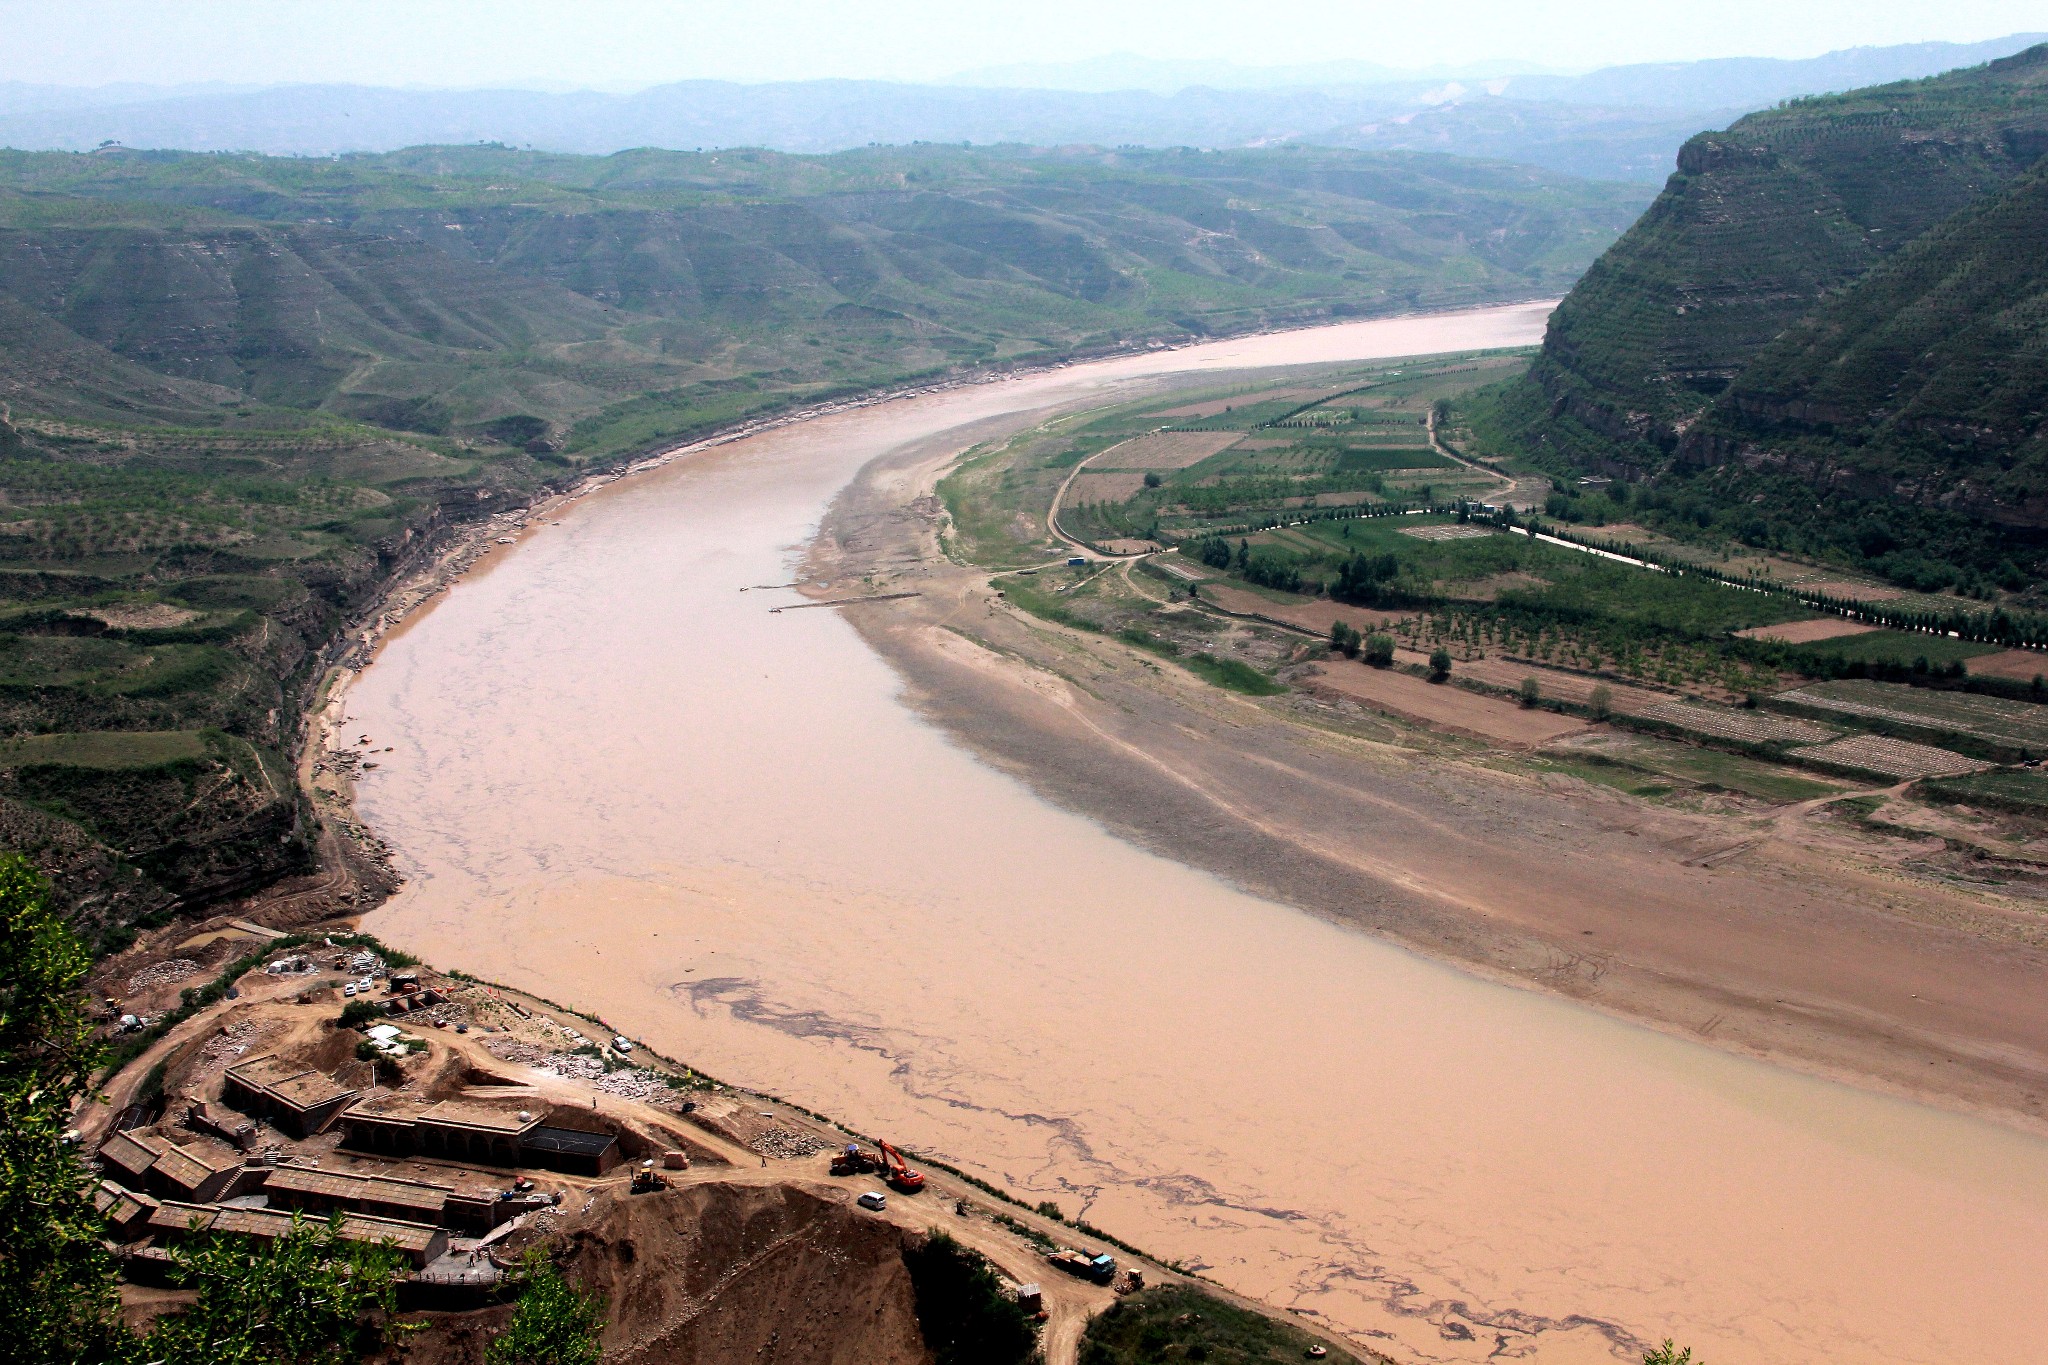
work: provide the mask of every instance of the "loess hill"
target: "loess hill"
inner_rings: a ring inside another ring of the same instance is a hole
[[[1598,472],[1654,481],[1681,521],[1774,548],[1860,562],[1911,588],[2025,586],[2042,575],[2048,525],[2042,418],[2048,407],[2048,187],[2040,160],[2048,148],[2048,45],[1968,71],[1783,105],[1688,142],[1658,202],[1587,274],[1559,308],[1528,378],[1496,395],[1488,424],[1497,445],[1526,451],[1555,472]]]
[[[890,147],[813,157],[744,151],[563,156],[479,146],[327,159],[109,151],[88,155],[0,152],[0,841],[36,858],[71,914],[108,949],[142,923],[245,892],[306,865],[309,834],[287,762],[302,694],[351,615],[444,527],[526,502],[540,485],[774,408],[956,372],[1287,323],[1541,296],[1562,289],[1627,226],[1646,194],[1496,162],[1300,149],[1232,153]]]

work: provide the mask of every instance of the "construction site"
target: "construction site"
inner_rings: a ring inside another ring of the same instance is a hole
[[[333,1221],[341,1239],[394,1247],[408,1264],[398,1302],[417,1322],[393,1360],[477,1362],[509,1312],[521,1259],[537,1245],[606,1302],[605,1357],[655,1361],[755,1360],[930,1361],[904,1251],[939,1231],[983,1257],[1037,1328],[1044,1360],[1075,1360],[1089,1320],[1125,1295],[1184,1277],[944,1172],[923,1170],[893,1144],[848,1133],[786,1105],[708,1080],[589,1019],[499,988],[400,964],[351,935],[290,939],[248,922],[217,921],[99,980],[107,1026],[114,1037],[173,1023],[107,1079],[100,1102],[80,1108],[77,1141],[97,1167],[97,1198],[122,1265],[124,1310],[136,1326],[190,1301],[173,1274],[173,1248],[202,1233],[234,1233],[267,1243],[308,1220]],[[190,982],[210,976],[220,998],[195,1010]]]

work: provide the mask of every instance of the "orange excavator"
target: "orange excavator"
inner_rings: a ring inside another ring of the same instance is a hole
[[[924,1188],[925,1178],[922,1173],[910,1168],[899,1151],[885,1141],[878,1143],[884,1164],[886,1182],[901,1193],[916,1193]]]

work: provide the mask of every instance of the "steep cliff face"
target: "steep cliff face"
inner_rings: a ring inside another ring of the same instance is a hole
[[[1847,415],[1868,426],[1874,372],[1868,364],[1829,365],[1827,339],[1894,313],[1909,313],[1917,290],[1923,320],[1943,320],[1892,333],[1894,353],[1910,331],[1924,345],[1960,358],[1942,327],[1971,326],[1970,365],[1993,356],[2022,388],[2020,354],[2039,342],[2039,314],[1999,307],[2002,321],[1981,327],[1996,292],[2001,234],[2014,234],[2011,251],[2040,257],[2031,233],[2039,197],[2020,193],[1993,217],[1969,217],[2020,179],[2048,148],[2048,46],[1985,66],[1936,78],[1789,104],[1689,141],[1664,192],[1640,222],[1597,262],[1559,308],[1520,402],[1526,437],[1569,463],[1648,472],[1665,467],[1682,448],[1693,463],[1721,462],[1749,449],[1748,417],[1839,425]],[[1951,383],[1920,386],[1904,417],[1919,432],[1977,430],[1976,400]],[[1955,225],[1901,272],[1882,269],[1952,219]],[[2011,422],[1977,441],[2008,449],[2024,435]],[[1945,272],[1977,282],[1960,292],[1935,283]],[[1846,446],[1831,463],[1870,474]],[[1891,284],[1862,293],[1875,271]],[[1820,452],[1807,450],[1786,458],[1813,464]]]
[[[606,1358],[658,1365],[694,1365],[759,1360],[808,1365],[927,1365],[934,1358],[920,1329],[915,1288],[905,1262],[903,1234],[890,1223],[865,1217],[795,1186],[708,1184],[634,1201],[608,1196],[599,1215],[575,1221],[562,1249],[565,1272],[584,1290],[603,1295],[607,1308],[601,1342]],[[482,1365],[491,1331],[510,1313],[504,1309],[433,1317],[392,1356],[406,1365]]]

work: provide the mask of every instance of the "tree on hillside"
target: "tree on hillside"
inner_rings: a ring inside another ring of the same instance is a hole
[[[581,1292],[564,1277],[542,1249],[535,1247],[528,1250],[523,1265],[524,1286],[512,1318],[487,1349],[488,1365],[596,1365],[602,1353],[598,1338],[606,1316],[602,1298]]]
[[[382,1340],[384,1322],[395,1309],[396,1283],[406,1264],[396,1248],[341,1240],[342,1217],[338,1212],[330,1223],[309,1223],[295,1215],[292,1231],[261,1248],[242,1236],[202,1235],[172,1250],[173,1282],[198,1291],[196,1303],[163,1319],[143,1338],[141,1359],[171,1365],[342,1365],[359,1360]]]
[[[8,1356],[21,1360],[60,1361],[116,1359],[126,1344],[119,1320],[112,1259],[100,1241],[105,1227],[90,1198],[90,1176],[65,1138],[72,1099],[84,1089],[102,1054],[81,987],[91,962],[84,946],[48,905],[46,886],[24,858],[0,856],[0,1322],[7,1324]]]
[[[904,1259],[912,1280],[920,1330],[937,1365],[1021,1365],[1038,1357],[1034,1325],[981,1256],[943,1233],[933,1232],[922,1243],[905,1248]]]
[[[1364,660],[1369,665],[1383,668],[1391,665],[1395,655],[1395,643],[1392,637],[1383,633],[1375,633],[1368,638],[1364,646]]]
[[[1429,655],[1429,667],[1432,681],[1442,681],[1448,677],[1451,671],[1453,660],[1447,648],[1440,645]]]
[[[174,1271],[200,1295],[192,1307],[160,1321],[145,1339],[121,1324],[113,1261],[102,1242],[106,1227],[91,1200],[92,1177],[65,1138],[73,1099],[86,1089],[103,1054],[82,989],[91,961],[83,945],[48,904],[47,888],[23,858],[0,855],[0,1318],[7,1332],[0,1359],[123,1365],[162,1361],[166,1365],[335,1365],[357,1359],[378,1340],[377,1318],[388,1310],[402,1259],[392,1250],[337,1243],[331,1228],[307,1227],[264,1247],[235,1236],[196,1241],[175,1252]]]

